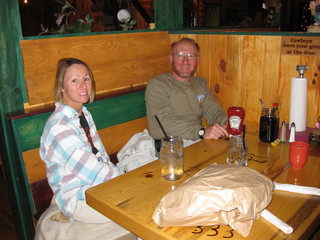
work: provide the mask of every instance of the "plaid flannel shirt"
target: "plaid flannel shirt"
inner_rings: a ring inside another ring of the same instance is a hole
[[[99,152],[95,155],[92,152],[91,146],[88,140],[84,130],[80,125],[79,116],[77,112],[72,108],[66,105],[59,103],[55,103],[56,109],[46,122],[40,143],[40,156],[46,165],[48,181],[54,193],[57,205],[64,214],[72,219],[76,206],[78,200],[85,200],[85,190],[91,187],[120,175],[118,168],[111,163],[108,155],[102,143],[91,115],[84,105],[82,111],[88,122],[93,143]]]

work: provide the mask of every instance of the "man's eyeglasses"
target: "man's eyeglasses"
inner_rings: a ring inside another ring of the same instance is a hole
[[[178,52],[179,53],[174,53],[173,55],[180,60],[186,59],[185,58],[185,56],[188,60],[192,60],[196,59],[196,57],[200,56],[197,54],[192,53],[188,53]]]

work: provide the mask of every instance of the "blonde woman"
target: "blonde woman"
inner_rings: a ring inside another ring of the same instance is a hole
[[[48,181],[53,191],[55,202],[59,210],[71,221],[78,221],[84,223],[110,223],[109,227],[113,229],[113,237],[119,232],[119,236],[123,236],[124,234],[133,235],[98,212],[86,204],[85,193],[86,190],[98,184],[113,178],[119,175],[119,170],[111,161],[101,141],[91,114],[84,105],[86,102],[93,102],[95,93],[95,82],[91,71],[87,64],[80,60],[72,58],[64,58],[59,61],[57,71],[54,90],[55,98],[55,110],[46,122],[41,139],[40,148],[40,156],[46,165]],[[106,239],[114,239],[106,237]]]

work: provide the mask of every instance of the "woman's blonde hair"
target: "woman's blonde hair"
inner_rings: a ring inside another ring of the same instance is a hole
[[[57,69],[55,82],[54,87],[54,91],[55,101],[58,102],[63,103],[63,91],[62,93],[63,84],[66,72],[68,68],[74,64],[79,64],[83,65],[88,69],[90,77],[92,84],[92,90],[90,94],[89,101],[90,104],[94,101],[95,93],[95,81],[91,70],[88,65],[84,62],[78,59],[72,58],[63,58],[58,61],[58,65]]]

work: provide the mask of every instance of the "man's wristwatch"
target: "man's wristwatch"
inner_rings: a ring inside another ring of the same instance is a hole
[[[205,128],[201,128],[198,132],[198,136],[202,139],[204,139],[205,132]]]

